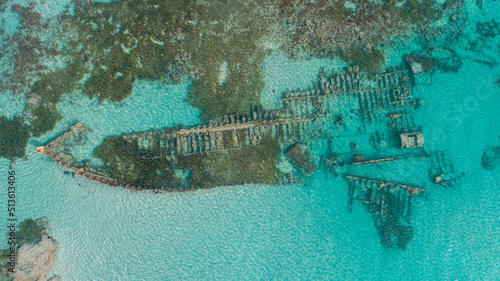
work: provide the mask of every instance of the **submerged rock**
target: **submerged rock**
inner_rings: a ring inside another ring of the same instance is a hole
[[[435,176],[434,176],[432,181],[437,184],[441,182],[442,182],[442,175],[437,175]]]
[[[407,55],[406,58],[411,68],[413,73],[416,74],[426,73],[430,71],[434,68],[434,64],[433,59],[427,56],[421,56]]]
[[[42,235],[41,241],[35,244],[27,243],[20,246],[17,252],[18,258],[18,266],[17,271],[13,274],[14,280],[24,281],[39,280],[48,280],[48,274],[56,260],[56,255],[58,248],[58,243],[47,235]],[[58,280],[52,278],[50,280]]]

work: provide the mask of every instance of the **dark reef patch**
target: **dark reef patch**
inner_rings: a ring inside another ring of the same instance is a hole
[[[498,35],[500,35],[500,26],[498,21],[492,20],[493,21],[485,22],[478,22],[476,26],[476,32],[480,34],[480,35],[484,37],[488,37],[492,38]]]
[[[34,137],[39,137],[52,130],[62,117],[57,110],[57,105],[63,95],[72,92],[77,87],[78,83],[83,77],[84,73],[81,71],[82,61],[75,59],[68,63],[66,68],[45,74],[41,74],[41,79],[35,82],[30,92],[27,96],[27,106],[25,110],[31,113],[31,130]]]
[[[30,128],[33,136],[38,137],[42,136],[43,134],[52,130],[55,126],[62,118],[61,114],[57,110],[55,106],[47,105],[40,105],[31,109],[31,113],[36,119],[32,120]]]
[[[67,58],[68,50],[62,42],[66,42],[68,34],[64,32],[64,25],[59,23],[62,17],[50,19],[43,18],[41,14],[36,11],[36,4],[33,2],[26,7],[16,4],[12,4],[12,12],[18,14],[21,24],[18,31],[3,38],[1,45],[3,59],[0,61],[0,65],[4,67],[0,74],[0,88],[4,89],[6,93],[11,93],[15,95],[26,94],[37,79],[42,74],[52,71],[47,63],[56,61]],[[4,5],[7,6],[7,3],[0,3],[0,6]]]
[[[500,143],[499,145],[486,147],[483,151],[482,160],[482,166],[485,170],[492,171],[500,162]]]
[[[376,2],[363,0],[348,1],[335,1],[318,1],[314,3],[297,1],[281,1],[281,11],[279,20],[283,29],[284,39],[284,50],[293,58],[303,58],[320,57],[327,58],[339,56],[348,62],[354,64],[362,63],[361,69],[372,75],[385,62],[380,50],[390,45],[404,43],[410,41],[420,40],[419,44],[437,39],[444,36],[447,32],[431,25],[443,17],[445,8],[438,5],[435,0],[411,1],[402,1],[388,0]],[[460,9],[461,5],[448,5],[448,15]],[[416,38],[409,38],[410,33],[415,34]]]
[[[26,154],[26,150],[29,140],[31,136],[29,132],[29,127],[24,124],[24,118],[17,116],[10,120],[4,116],[0,116],[0,157],[6,158],[11,160],[15,160],[17,158],[23,158]]]
[[[407,1],[402,5],[400,9],[394,8],[395,11],[397,11],[397,16],[403,21],[408,23],[415,24],[427,22],[433,22],[438,20],[442,18],[443,13],[441,9],[439,9],[434,0],[423,0],[421,1]],[[385,1],[394,7],[396,7],[396,0]]]

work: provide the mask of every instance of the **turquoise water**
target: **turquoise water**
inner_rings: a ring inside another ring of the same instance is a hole
[[[500,166],[489,172],[481,167],[482,151],[488,145],[497,144],[500,133],[500,87],[493,84],[500,76],[500,66],[491,67],[474,61],[475,53],[462,50],[467,57],[458,73],[437,73],[420,81],[413,89],[414,95],[424,99],[426,104],[415,112],[415,120],[423,129],[426,150],[443,150],[455,165],[455,170],[467,173],[452,189],[426,184],[431,196],[415,200],[412,212],[413,239],[405,251],[382,248],[370,213],[360,203],[355,203],[352,214],[347,211],[347,183],[341,178],[336,178],[321,169],[307,180],[305,185],[277,186],[250,185],[182,193],[133,192],[101,185],[83,178],[64,175],[63,170],[54,160],[35,154],[34,149],[60,135],[78,121],[94,129],[89,146],[98,144],[105,136],[169,127],[177,124],[192,125],[198,122],[199,112],[184,102],[189,80],[177,86],[167,86],[156,83],[137,82],[131,97],[119,105],[106,102],[101,104],[78,95],[68,96],[58,106],[64,117],[53,132],[39,139],[32,139],[29,149],[29,161],[20,161],[13,166],[18,175],[18,218],[48,216],[52,228],[51,233],[59,243],[58,259],[52,271],[67,280],[211,280],[274,279],[297,280],[311,279],[330,280],[348,279],[375,280],[500,280],[500,223]],[[285,56],[277,53],[264,61],[267,80],[262,102],[269,108],[278,106],[280,95],[289,88],[307,88],[313,83],[320,67],[337,68],[342,63],[317,60],[302,62],[288,61]],[[427,177],[427,166],[416,160],[408,160],[397,167],[381,164],[364,168],[364,173],[399,179],[403,182],[419,184]],[[19,112],[19,102],[0,95],[2,114],[12,115]],[[489,20],[499,9],[488,2],[477,17]],[[0,159],[2,173],[9,168],[9,161]],[[80,152],[84,156],[91,156],[89,149]],[[498,35],[492,45],[500,44]]]
[[[184,79],[180,85],[166,85],[142,81],[136,83],[131,97],[119,104],[106,101],[100,104],[98,100],[91,100],[86,96],[79,94],[65,96],[58,106],[59,112],[64,116],[64,120],[58,124],[54,131],[44,136],[38,141],[44,144],[48,141],[52,140],[68,130],[71,125],[81,122],[93,130],[89,137],[89,144],[77,155],[83,159],[91,157],[93,148],[100,144],[106,136],[118,135],[140,131],[156,130],[179,125],[192,126],[199,123],[199,111],[184,102],[190,82]]]

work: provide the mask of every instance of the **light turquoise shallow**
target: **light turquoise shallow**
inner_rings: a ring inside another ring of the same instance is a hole
[[[163,128],[177,124],[192,125],[198,122],[199,112],[183,102],[189,81],[177,86],[164,86],[152,83],[138,82],[131,97],[122,105],[107,103],[100,105],[81,96],[68,97],[59,107],[65,118],[52,133],[29,144],[29,162],[20,161],[13,167],[18,175],[18,219],[47,216],[52,226],[51,232],[59,244],[58,259],[52,271],[67,280],[247,280],[251,279],[312,280],[500,280],[500,166],[490,173],[481,167],[481,154],[486,145],[498,143],[500,132],[500,87],[493,84],[500,76],[500,67],[492,68],[473,62],[471,56],[457,74],[436,73],[430,80],[416,86],[413,93],[424,99],[427,104],[416,112],[415,119],[423,128],[427,150],[444,150],[454,163],[456,170],[466,172],[466,176],[451,190],[429,185],[430,198],[416,200],[412,212],[413,240],[405,251],[382,248],[371,216],[360,204],[355,204],[353,213],[347,213],[347,186],[344,181],[319,171],[308,179],[305,186],[269,186],[251,185],[183,193],[169,193],[133,192],[101,185],[82,178],[66,176],[55,162],[34,152],[36,146],[47,143],[79,121],[94,129],[92,143],[97,144],[106,136],[129,132]],[[266,82],[263,100],[267,107],[277,106],[280,93],[289,89],[310,87],[320,66],[332,68],[342,64],[325,61],[289,62],[282,54],[275,54],[265,61]],[[411,183],[413,179],[427,176],[427,170],[410,162],[395,168],[381,165],[371,168],[383,178],[395,178]],[[10,98],[0,96],[2,114],[13,114],[20,111],[10,106]],[[489,19],[499,11],[485,4],[488,14],[475,16]],[[9,165],[8,161],[0,160],[1,175],[5,175]],[[6,189],[0,189],[0,196],[6,199]],[[0,219],[5,220],[6,212],[0,212]],[[91,155],[89,151],[81,151],[82,155]]]

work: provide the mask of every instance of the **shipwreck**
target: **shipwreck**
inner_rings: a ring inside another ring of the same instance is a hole
[[[413,74],[408,67],[395,67],[376,75],[372,82],[359,72],[357,67],[350,67],[346,70],[329,74],[321,73],[313,87],[309,89],[290,90],[284,94],[281,108],[269,110],[253,105],[246,116],[234,114],[198,126],[169,128],[144,132],[129,133],[107,139],[93,151],[103,157],[104,164],[100,166],[92,165],[90,161],[79,159],[72,154],[72,146],[84,144],[92,130],[80,123],[73,126],[68,132],[44,146],[37,148],[37,152],[48,156],[64,167],[71,169],[73,175],[81,176],[106,185],[133,190],[182,191],[254,183],[282,185],[293,184],[302,184],[322,166],[336,176],[342,174],[348,185],[348,208],[351,212],[355,201],[359,201],[371,213],[382,243],[386,247],[406,248],[413,234],[410,222],[411,207],[415,197],[429,194],[426,188],[356,175],[356,167],[375,165],[414,158],[430,158],[429,182],[444,186],[451,184],[464,175],[455,173],[452,165],[441,152],[430,153],[425,150],[422,131],[413,118],[413,112],[424,104],[421,99],[413,97],[411,79]],[[276,167],[284,158],[294,169],[285,173]],[[177,171],[189,171],[187,178],[177,178]]]
[[[374,83],[366,83],[364,76],[358,71],[357,67],[350,67],[347,71],[339,73],[321,74],[313,89],[290,91],[284,94],[281,109],[266,110],[258,106],[253,106],[247,116],[229,115],[204,125],[192,127],[168,128],[161,130],[123,134],[120,138],[127,143],[136,144],[139,158],[143,161],[170,161],[174,166],[179,164],[179,158],[195,157],[205,155],[223,155],[224,152],[243,151],[259,145],[265,137],[272,139],[281,147],[281,151],[296,151],[299,146],[305,149],[348,134],[370,134],[370,128],[384,123],[391,133],[401,136],[402,147],[414,148],[423,147],[423,137],[416,126],[410,113],[413,101],[409,79],[409,70],[402,67],[393,68],[384,73],[376,75]],[[140,181],[127,180],[127,176],[117,177],[102,167],[94,167],[86,161],[79,160],[69,153],[68,144],[85,138],[90,129],[81,124],[76,124],[70,131],[43,147],[38,147],[37,152],[47,155],[65,167],[73,169],[75,174],[107,185],[135,190],[147,189],[162,190],[185,190],[176,184],[142,185]],[[310,161],[300,162],[297,157],[293,161],[296,166],[303,168],[306,176],[315,172],[317,164]],[[273,182],[277,184],[288,182],[290,178],[301,178],[296,174],[290,175],[284,174],[279,176],[285,181]],[[246,183],[259,183],[258,179],[245,182],[238,181],[230,182],[220,181],[220,185],[226,185]],[[359,118],[359,125],[354,133],[349,125]],[[356,164],[368,164],[373,162],[367,160]],[[386,159],[397,158],[402,156],[394,156]]]

